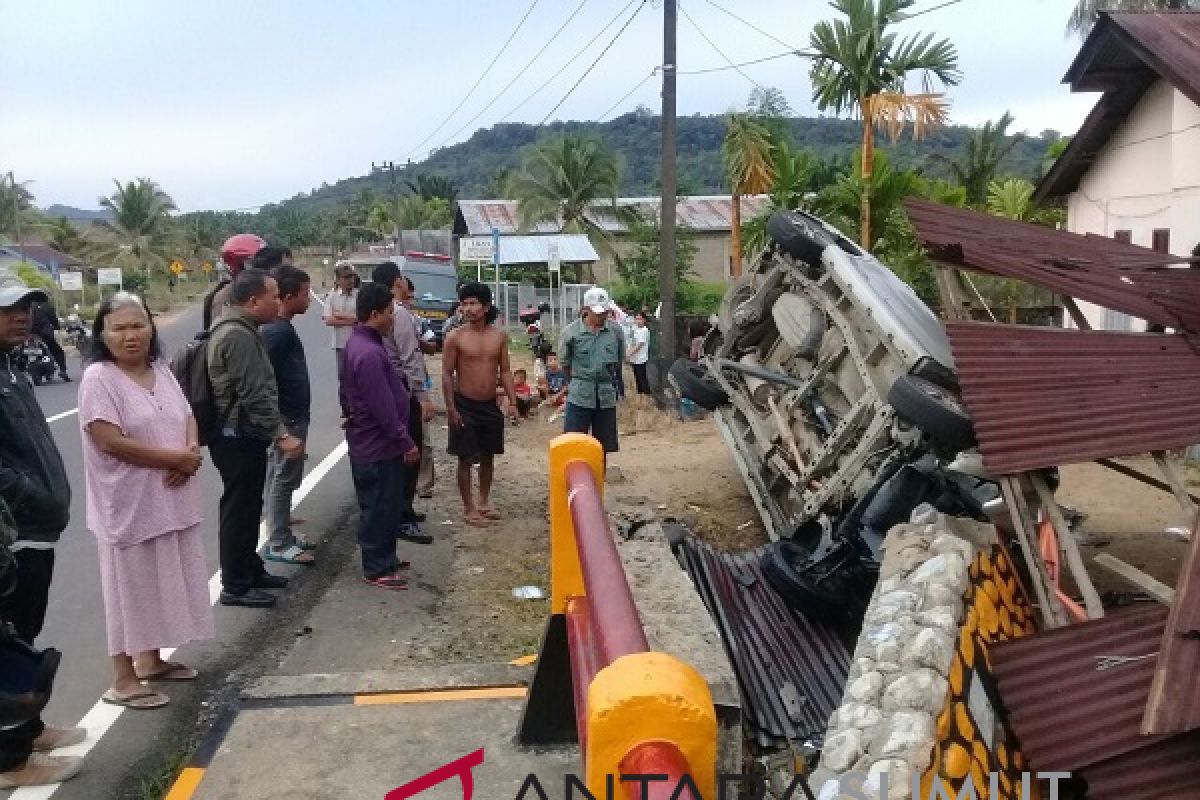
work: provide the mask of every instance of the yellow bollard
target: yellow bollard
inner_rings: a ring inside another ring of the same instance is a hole
[[[599,441],[585,434],[572,433],[560,435],[551,441],[549,452],[551,540],[551,615],[566,614],[567,600],[573,596],[587,596],[575,540],[574,527],[568,501],[565,473],[567,465],[574,461],[583,461],[591,467],[601,494],[604,486],[604,457],[603,448]]]
[[[584,758],[587,788],[597,797],[604,797],[607,776],[612,775],[615,784],[619,782],[620,764],[627,754],[639,744],[655,740],[673,743],[687,760],[693,780],[704,798],[716,798],[717,720],[708,684],[693,667],[666,653],[648,652],[624,656],[599,672],[588,689],[587,743]]]

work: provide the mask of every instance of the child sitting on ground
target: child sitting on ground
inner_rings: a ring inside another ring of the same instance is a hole
[[[527,380],[527,372],[523,369],[513,370],[514,386],[518,413],[521,418],[528,418],[531,409],[533,405],[532,394],[532,389]]]
[[[538,387],[540,398],[554,406],[562,406],[565,401],[567,390],[567,382],[566,375],[561,369],[556,352],[550,351],[546,357],[545,375],[538,382]]]

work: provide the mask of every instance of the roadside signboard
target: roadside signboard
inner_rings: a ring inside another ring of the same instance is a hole
[[[560,251],[558,242],[550,242],[548,245],[548,262],[549,270],[556,273],[561,271]]]
[[[97,271],[97,280],[99,285],[106,285],[123,286],[123,281],[122,270],[119,268],[99,268]]]
[[[59,271],[58,276],[61,289],[65,291],[83,291],[84,286],[82,272],[69,271]]]
[[[460,254],[460,261],[493,261],[494,247],[492,237],[478,236],[462,237],[459,242]]]

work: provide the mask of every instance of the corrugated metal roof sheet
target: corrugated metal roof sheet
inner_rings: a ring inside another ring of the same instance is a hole
[[[920,240],[934,260],[948,265],[1019,280],[1152,322],[1193,333],[1200,333],[1200,269],[1166,266],[1180,263],[1179,258],[1100,236],[1076,234],[912,198],[906,202],[909,216]]]
[[[493,228],[498,229],[502,235],[521,233],[518,201],[508,200],[459,200],[457,209],[462,221],[461,227],[456,221],[456,233],[475,235],[490,234]],[[699,232],[715,232],[728,231],[732,223],[732,203],[730,195],[717,196],[692,196],[679,198],[677,205],[677,223]],[[587,215],[603,229],[610,232],[623,232],[626,228],[609,209],[597,204]],[[646,217],[657,217],[660,206],[659,198],[617,198],[618,206],[637,208]],[[750,219],[766,207],[768,200],[765,196],[745,196],[740,200],[744,219]],[[558,233],[559,225],[548,221],[535,224],[528,233]]]
[[[1160,647],[1160,654],[1142,727],[1143,732],[1176,733],[1200,728],[1200,641],[1195,637],[1200,630],[1200,513],[1192,525],[1192,542],[1176,583],[1177,590]]]
[[[35,244],[18,245],[14,244],[0,245],[0,249],[9,251],[14,255],[42,265],[48,268],[53,264],[60,268],[79,266],[84,264],[84,262],[70,255],[57,250],[47,245]]]
[[[1088,781],[1088,800],[1170,800],[1200,797],[1200,740],[1193,734],[1165,737],[1143,737],[1139,730],[1167,612],[1162,605],[1153,604],[1112,613],[1104,618],[992,645],[989,652],[993,672],[1008,721],[1032,770],[1070,772]],[[1127,659],[1108,669],[1098,669],[1107,658]]]
[[[676,549],[718,627],[737,675],[747,730],[765,747],[790,741],[822,740],[831,714],[840,704],[850,666],[850,652],[831,625],[790,610],[766,580],[759,565],[764,548],[736,553],[719,553],[690,535]]]
[[[1187,446],[1200,441],[1200,343],[1179,335],[1082,331],[951,321],[946,325],[964,401],[973,421],[986,468],[994,475],[1012,474],[1036,468]]]
[[[545,235],[509,235],[500,237],[500,265],[531,264],[543,264],[549,262],[549,249],[551,245],[557,243],[559,250],[559,256],[562,263],[582,263],[599,261],[599,256],[586,234],[547,234]],[[490,236],[465,237],[466,238],[490,240]]]
[[[1185,11],[1149,11],[1145,12],[1115,12],[1107,14],[1107,19],[1117,30],[1123,41],[1127,42],[1135,54],[1196,104],[1200,105],[1200,13]],[[1103,71],[1103,63],[1092,67],[1097,71]]]

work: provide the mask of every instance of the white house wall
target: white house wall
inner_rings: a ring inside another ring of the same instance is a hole
[[[1170,230],[1170,253],[1188,256],[1200,241],[1200,107],[1165,81],[1159,81],[1147,91],[1121,128],[1112,137],[1068,199],[1067,228],[1073,232],[1113,236],[1117,230],[1130,230],[1132,243],[1150,248],[1154,229]],[[1143,330],[1146,324],[1081,301],[1080,307],[1094,328]]]

